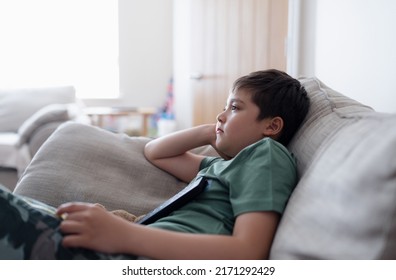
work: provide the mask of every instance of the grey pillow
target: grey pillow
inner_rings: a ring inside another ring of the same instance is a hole
[[[149,163],[143,155],[144,145],[151,139],[143,137],[131,137],[121,134],[116,134],[91,126],[69,122],[60,126],[43,145],[35,156],[18,183],[14,193],[27,196],[49,204],[55,207],[62,203],[73,201],[80,201],[96,203],[100,203],[110,210],[121,209],[137,215],[146,213],[177,192],[186,185],[172,176]],[[195,152],[211,155],[215,155],[214,150],[206,147]]]

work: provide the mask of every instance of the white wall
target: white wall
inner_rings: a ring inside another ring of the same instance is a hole
[[[173,73],[173,0],[119,0],[119,64],[120,86],[121,100],[86,100],[87,104],[93,106],[129,106],[152,107],[162,107],[165,101],[168,83]]]
[[[173,14],[174,34],[173,41],[174,39],[174,50],[173,62],[174,78],[178,81],[174,85],[174,94],[175,100],[174,105],[175,115],[177,123],[177,129],[190,127],[193,122],[193,114],[190,113],[192,109],[190,105],[193,104],[192,96],[189,94],[191,91],[191,82],[189,77],[185,77],[191,72],[190,62],[191,56],[191,27],[187,24],[191,16],[191,1],[183,0],[174,0]]]
[[[154,105],[159,106],[163,104],[166,96],[167,84],[172,75],[172,0],[120,0],[119,4],[120,10],[120,92],[128,103],[143,106],[150,106]]]
[[[396,1],[388,0],[301,0],[301,7],[306,11],[314,9],[314,13],[308,13],[314,25],[303,30],[311,41],[302,39],[303,43],[299,46],[313,49],[312,53],[303,53],[299,60],[300,63],[305,63],[309,67],[302,70],[299,74],[306,75],[305,71],[316,76],[326,84],[336,90],[372,107],[378,111],[396,113],[396,90],[394,82],[396,78],[396,33],[393,29],[396,25]],[[303,8],[308,2],[308,7]]]
[[[298,6],[299,17],[293,19],[299,21],[299,26],[295,30],[297,34],[296,54],[292,74],[296,76],[308,76],[315,75],[329,86],[361,102],[371,106],[378,111],[389,112],[396,112],[396,91],[393,84],[396,74],[396,33],[393,29],[396,24],[396,1],[390,0],[290,0],[291,4]],[[183,57],[183,48],[176,48],[180,42],[175,42],[175,50],[173,50],[173,32],[172,28],[173,14],[173,0],[119,0],[120,18],[120,88],[123,95],[121,101],[112,101],[116,105],[143,106],[161,106],[164,102],[167,84],[173,70],[173,56]],[[175,26],[175,30],[183,32],[183,26]],[[111,101],[107,100],[103,104],[112,105]],[[292,27],[296,27],[296,22],[291,22]],[[100,105],[97,101],[94,105]]]

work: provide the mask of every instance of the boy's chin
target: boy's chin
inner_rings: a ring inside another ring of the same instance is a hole
[[[216,145],[216,150],[220,157],[221,157],[226,160],[232,159],[233,157],[234,156],[230,156],[226,149],[220,145]]]
[[[233,158],[233,157],[223,154],[220,156],[225,160],[229,160]]]

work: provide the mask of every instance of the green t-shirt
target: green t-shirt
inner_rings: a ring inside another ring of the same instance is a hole
[[[183,232],[232,235],[235,219],[241,213],[261,211],[274,211],[282,214],[293,189],[297,181],[296,161],[284,146],[270,138],[265,138],[247,147],[231,160],[209,157],[202,161],[197,178],[204,177],[208,179],[208,185],[205,191],[192,201],[183,207],[175,211],[170,215],[157,221],[149,226]]]

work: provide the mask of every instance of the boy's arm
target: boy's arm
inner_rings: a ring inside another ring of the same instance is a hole
[[[188,183],[197,175],[201,161],[205,157],[188,152],[194,148],[210,144],[214,146],[216,137],[215,126],[214,124],[207,124],[180,131],[158,138],[147,143],[144,150],[144,154],[149,161],[158,167],[177,177],[181,180]]]
[[[130,242],[123,243],[130,245],[129,250],[140,256],[146,256],[156,259],[268,259],[271,246],[279,220],[279,215],[274,212],[249,212],[241,215],[237,217],[232,236],[220,235],[181,233],[146,227],[134,227],[135,233],[129,237]],[[136,226],[132,223],[131,226]]]
[[[62,244],[67,247],[81,247],[109,253],[124,253],[156,259],[263,259],[268,258],[271,245],[279,220],[279,215],[274,212],[253,212],[242,214],[237,217],[232,236],[182,233],[153,228],[128,222],[108,212],[103,208],[84,203],[69,203],[59,207],[57,212],[58,216],[67,213],[66,218],[61,224],[60,228],[65,235]]]

